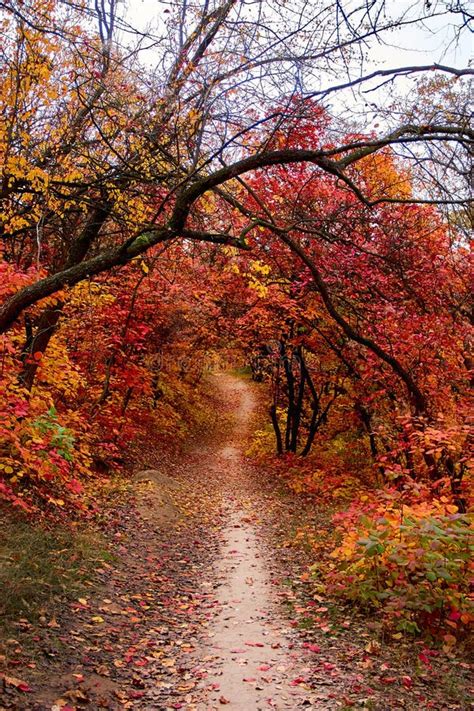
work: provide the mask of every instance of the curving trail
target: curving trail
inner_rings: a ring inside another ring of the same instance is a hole
[[[52,617],[45,617],[36,625],[21,620],[0,655],[0,711],[131,711],[213,711],[224,708],[243,711],[302,709],[324,711],[371,708],[375,711],[428,708],[437,711],[467,710],[468,665],[451,659],[449,668],[432,654],[427,668],[420,667],[412,642],[394,647],[381,643],[373,623],[305,588],[308,562],[300,549],[285,547],[295,528],[306,521],[305,515],[319,516],[317,509],[305,510],[300,499],[278,494],[273,478],[247,464],[245,449],[256,405],[255,388],[246,381],[228,374],[214,375],[216,420],[213,430],[191,440],[187,453],[167,460],[155,447],[143,457],[144,469],[136,474],[133,496],[122,497],[104,513],[103,533],[113,554],[98,567],[94,579],[79,596],[59,601]]]
[[[217,578],[220,584],[218,596],[219,614],[210,625],[208,651],[217,665],[206,680],[208,699],[199,708],[214,709],[225,705],[230,709],[269,709],[324,708],[317,707],[309,689],[304,690],[298,682],[308,671],[301,663],[301,652],[293,649],[294,643],[288,633],[288,623],[278,614],[272,590],[271,566],[262,540],[258,534],[259,513],[262,504],[252,478],[246,471],[241,449],[245,442],[250,419],[255,405],[252,391],[245,382],[227,375],[221,375],[216,379],[224,400],[235,404],[235,423],[227,441],[216,451],[214,461],[209,462],[214,479],[220,482],[224,511],[221,549],[215,566]]]

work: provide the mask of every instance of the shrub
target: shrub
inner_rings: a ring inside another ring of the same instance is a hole
[[[341,544],[331,552],[332,565],[325,577],[329,588],[338,595],[367,607],[381,609],[387,621],[396,629],[416,633],[424,628],[436,634],[442,632],[447,644],[451,643],[472,619],[472,602],[469,597],[469,571],[474,547],[468,517],[457,513],[457,508],[446,500],[400,507],[379,507],[370,517],[361,514],[354,526],[353,511],[346,521],[340,517]]]

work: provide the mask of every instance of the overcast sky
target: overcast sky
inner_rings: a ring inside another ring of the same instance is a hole
[[[371,46],[371,61],[376,68],[437,62],[453,65],[458,67],[467,66],[473,55],[473,36],[468,30],[464,31],[460,45],[455,38],[455,25],[446,23],[446,18],[434,17],[425,22],[423,26],[405,26],[389,35],[384,34],[385,46],[373,40]],[[156,28],[160,26],[160,16],[167,3],[156,0],[126,0],[127,18],[130,23],[142,31],[150,24]],[[386,5],[393,15],[399,15],[406,9],[421,5],[421,0],[388,0]],[[456,15],[451,21],[461,22],[461,15]]]
[[[342,67],[340,76],[335,80],[322,72],[318,75],[321,86],[311,88],[323,88],[358,77],[362,73],[367,74],[375,70],[438,63],[460,68],[467,67],[472,59],[472,34],[466,29],[458,42],[455,24],[463,21],[462,14],[445,17],[431,17],[422,24],[404,26],[382,34],[379,41],[373,37],[365,48],[363,65],[358,54],[352,61],[344,75]],[[400,77],[393,83],[376,92],[365,93],[365,90],[379,84],[379,79],[371,85],[365,84],[356,90],[333,94],[325,101],[325,105],[341,116],[347,114],[369,127],[379,122],[380,112],[371,108],[370,103],[386,109],[383,125],[388,119],[391,105],[397,95],[416,101],[416,87],[419,74],[411,77]],[[161,34],[164,26],[163,19],[170,16],[162,14],[168,3],[160,0],[126,0],[127,10],[126,18],[131,25],[142,31],[150,27]],[[387,0],[385,4],[385,17],[399,17],[405,13],[409,16],[418,15],[424,6],[423,0]],[[431,12],[441,11],[444,7],[442,0],[432,0]],[[245,11],[251,16],[256,5],[249,2]],[[153,53],[148,53],[147,61],[153,65]],[[306,6],[312,11],[318,6],[315,2]],[[349,7],[351,0],[345,0],[344,8]],[[321,0],[327,7],[331,0]],[[287,8],[298,2],[294,0]],[[358,7],[360,0],[354,0]]]

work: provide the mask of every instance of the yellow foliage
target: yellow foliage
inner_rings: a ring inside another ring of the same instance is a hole
[[[80,387],[87,387],[85,379],[80,373],[78,368],[70,360],[67,346],[62,339],[60,332],[51,339],[46,352],[41,360],[37,381],[40,387],[54,388],[58,391],[73,397]]]

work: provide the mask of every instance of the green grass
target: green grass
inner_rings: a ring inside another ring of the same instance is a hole
[[[58,602],[78,595],[91,585],[94,575],[94,569],[110,557],[98,533],[84,532],[64,527],[47,528],[27,521],[14,519],[7,516],[2,525],[0,532],[0,623],[7,623],[22,617],[34,621]]]

